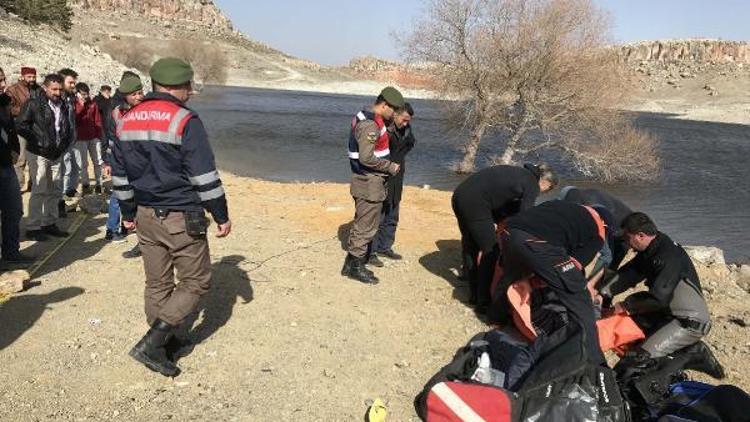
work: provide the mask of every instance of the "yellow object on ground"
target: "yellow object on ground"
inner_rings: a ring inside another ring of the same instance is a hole
[[[380,398],[377,398],[370,407],[367,414],[367,422],[386,422],[387,410],[383,402]]]

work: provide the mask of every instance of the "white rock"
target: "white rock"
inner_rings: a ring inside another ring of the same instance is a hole
[[[724,254],[722,250],[716,247],[704,246],[685,246],[684,248],[692,260],[696,263],[707,266],[716,265],[725,265]]]

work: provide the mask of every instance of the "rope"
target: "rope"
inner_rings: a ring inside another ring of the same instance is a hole
[[[42,266],[47,263],[49,259],[57,253],[78,231],[82,225],[87,220],[88,216],[85,212],[78,216],[78,217],[69,228],[69,235],[65,238],[41,260],[37,260],[36,262],[26,269],[29,274],[29,278],[32,279]],[[12,294],[0,295],[0,304],[1,304],[9,300],[13,296],[12,292]]]

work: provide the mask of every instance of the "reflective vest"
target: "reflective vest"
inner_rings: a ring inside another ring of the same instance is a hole
[[[379,135],[374,144],[374,155],[379,158],[388,159],[390,154],[389,145],[389,137],[386,126],[382,118],[370,111],[364,110],[358,113],[353,117],[348,145],[348,155],[352,172],[358,174],[377,173],[382,174],[382,172],[377,171],[366,166],[360,163],[359,158],[359,146],[355,134],[355,130],[358,124],[364,121],[369,120],[374,121],[380,131]]]
[[[150,100],[141,103],[123,114],[121,118],[117,120],[117,137],[121,142],[136,141],[146,141],[161,142],[177,146],[181,145],[183,133],[187,123],[192,116],[191,111],[173,102],[162,100]]]
[[[110,116],[114,124],[115,129],[120,128],[120,123],[125,112],[121,110],[121,106],[116,106],[111,112]],[[108,139],[108,150],[110,155],[114,144],[114,139]]]

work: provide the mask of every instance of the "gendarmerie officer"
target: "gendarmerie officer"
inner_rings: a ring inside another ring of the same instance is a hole
[[[471,297],[470,302],[477,305],[477,311],[482,314],[490,301],[489,294],[489,287],[498,251],[497,245],[496,224],[505,218],[527,209],[533,207],[539,194],[554,188],[558,179],[548,166],[527,164],[523,167],[500,165],[484,169],[468,177],[455,190],[452,197],[452,206],[461,233],[463,270],[464,275],[470,282]]]
[[[167,376],[176,376],[180,369],[169,357],[176,359],[190,352],[192,345],[172,334],[195,309],[199,299],[210,289],[211,265],[206,232],[209,224],[203,209],[209,211],[218,225],[217,237],[227,236],[231,230],[225,195],[205,129],[198,115],[185,106],[192,93],[193,70],[189,64],[177,58],[162,58],[152,66],[150,73],[154,89],[143,101],[126,112],[119,123],[113,149],[112,172],[114,193],[120,201],[124,226],[131,231],[136,225],[146,273],[145,311],[150,330],[130,351],[130,355],[149,368]],[[174,282],[175,270],[179,283]]]
[[[352,173],[350,191],[355,203],[355,216],[350,230],[347,247],[347,255],[341,273],[345,276],[367,284],[378,284],[378,279],[365,265],[368,259],[369,247],[378,230],[382,207],[387,195],[386,187],[387,177],[399,173],[400,165],[389,160],[389,137],[385,121],[391,120],[395,109],[403,108],[405,104],[402,94],[394,87],[385,87],[372,106],[356,114],[352,121],[348,150],[349,161]]]

